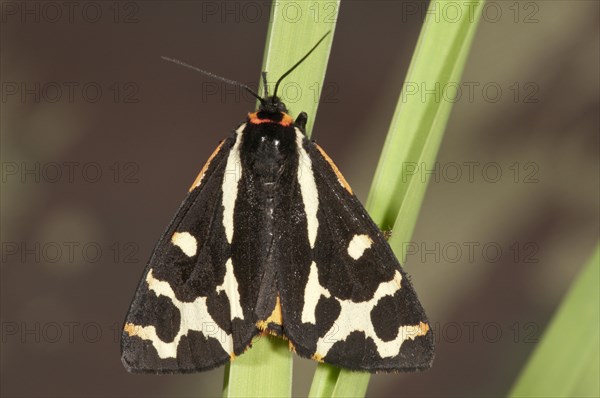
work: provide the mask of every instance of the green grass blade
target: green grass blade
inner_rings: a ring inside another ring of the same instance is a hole
[[[600,271],[600,244],[573,284],[520,376],[510,395],[514,397],[567,397],[571,396],[584,397],[600,397],[600,388],[598,374],[600,358],[600,293],[599,289]]]
[[[224,391],[224,396],[240,398],[253,397],[290,397],[292,384],[292,359],[288,347],[288,342],[278,337],[264,336],[255,341],[251,348],[232,362],[228,370],[229,382]]]
[[[367,208],[374,219],[382,228],[394,227],[390,243],[403,263],[404,257],[400,250],[403,242],[410,241],[429,179],[422,179],[420,173],[411,174],[411,167],[426,167],[432,170],[453,103],[451,95],[444,95],[444,89],[459,83],[465,63],[483,6],[483,1],[471,3],[467,2],[453,5],[461,8],[461,19],[457,21],[444,18],[437,19],[435,12],[428,13],[418,41],[386,140],[367,202]],[[441,9],[443,1],[431,1],[430,10]],[[435,90],[439,95],[431,95],[431,90]]]
[[[313,380],[309,394],[309,398],[325,398],[334,397],[338,398],[353,397],[364,397],[367,389],[370,377],[370,373],[348,371],[328,364],[321,363],[317,367]]]
[[[339,1],[320,1],[302,2],[282,0],[273,3],[263,63],[263,70],[268,72],[269,88],[272,94],[276,80],[300,59],[328,31],[332,32],[321,44],[317,50],[282,83],[278,94],[287,105],[290,114],[294,117],[301,111],[305,111],[309,116],[307,131],[309,135],[312,130],[323,83],[339,8]],[[225,371],[223,397],[291,397],[292,375],[292,357],[288,349],[288,344],[281,339],[269,337],[259,339],[254,342],[253,347],[230,364]]]
[[[265,55],[262,69],[268,72],[269,89],[272,94],[276,80],[305,55],[308,50],[327,32],[332,31],[308,59],[285,79],[279,89],[278,95],[287,106],[290,115],[295,118],[302,110],[308,114],[307,135],[310,136],[316,115],[319,99],[321,93],[339,9],[339,0],[331,1],[295,1],[285,0],[275,2],[272,10]]]
[[[348,370],[342,369],[338,377],[335,388],[331,396],[333,398],[361,397],[365,396],[371,374],[367,373],[361,372],[353,372]]]
[[[454,4],[462,9],[462,18],[458,20],[435,19],[436,12],[428,13],[421,32],[395,113],[393,117],[366,206],[373,219],[383,228],[394,227],[390,243],[396,254],[402,259],[402,242],[410,240],[428,183],[412,176],[403,177],[403,164],[430,164],[434,162],[453,103],[431,95],[421,98],[422,88],[429,89],[459,82],[484,2]],[[334,368],[326,365],[319,365],[319,379],[327,381],[322,388],[320,397],[360,397],[364,396],[370,378],[368,374],[362,374],[345,370],[340,370],[334,388],[332,378],[326,374],[335,372]],[[440,1],[432,1],[429,9],[440,8]],[[416,86],[419,95],[411,94]],[[325,395],[331,390],[331,395]]]
[[[319,364],[316,369],[311,386],[308,397],[311,398],[331,397],[335,389],[338,377],[341,369],[336,367],[325,364]]]

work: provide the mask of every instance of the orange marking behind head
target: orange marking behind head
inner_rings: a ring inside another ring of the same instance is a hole
[[[226,140],[223,140],[214,151],[206,162],[189,189],[189,192],[193,191],[192,190],[200,185],[205,173],[207,170],[211,162],[214,158],[219,152],[221,148],[225,141]]]
[[[281,121],[277,122],[274,121],[270,119],[260,119],[258,116],[258,112],[253,112],[255,113],[250,113],[248,114],[249,122],[253,124],[272,123],[281,124],[279,125],[286,126],[290,126],[293,122],[293,120],[291,116],[285,113],[283,113],[283,117]]]
[[[350,186],[333,161],[325,152],[320,146],[315,144],[317,148],[326,161],[327,161],[333,170],[337,177],[341,185],[342,185],[352,196],[353,192]]]

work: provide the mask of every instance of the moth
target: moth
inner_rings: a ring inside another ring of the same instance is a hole
[[[304,135],[308,116],[303,111],[294,121],[277,94],[278,85],[315,50],[325,35],[307,54],[277,81],[273,95],[269,95],[264,72],[265,94],[263,98],[241,83],[232,82],[250,91],[261,103],[225,140],[221,141],[197,176],[179,209],[154,250],[138,287],[126,318],[121,340],[122,362],[129,372],[184,373],[208,370],[229,362],[249,348],[254,338],[266,333],[287,338],[291,350],[300,356],[350,369],[371,372],[415,371],[430,368],[433,358],[433,335],[424,311],[410,282],[383,235],[369,216],[336,166],[323,149]],[[176,60],[167,59],[225,81],[233,82]]]

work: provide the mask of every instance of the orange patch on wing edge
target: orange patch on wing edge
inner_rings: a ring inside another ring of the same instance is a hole
[[[326,161],[327,161],[333,170],[337,177],[341,185],[352,195],[353,193],[352,189],[336,165],[333,161],[325,152],[319,145],[315,144],[317,148]]]
[[[265,320],[258,321],[256,325],[259,329],[263,331],[267,330],[270,323],[274,323],[278,325],[282,325],[282,313],[280,299],[278,294],[276,299],[276,303],[274,308],[270,316]]]
[[[210,164],[214,158],[219,152],[221,148],[225,141],[226,140],[222,140],[217,147],[210,156],[197,176],[190,188],[189,187],[189,192],[190,192],[194,189],[200,185],[205,173],[210,165]]]
[[[138,327],[132,323],[126,323],[124,327],[124,331],[128,333],[129,336],[136,336]]]
[[[419,331],[418,336],[422,336],[426,335],[429,330],[429,326],[427,323],[421,322],[419,324]]]
[[[290,352],[296,353],[296,348],[294,344],[289,340],[288,341],[288,347]]]

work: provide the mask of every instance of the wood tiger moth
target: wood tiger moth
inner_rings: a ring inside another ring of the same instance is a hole
[[[207,370],[225,364],[246,350],[257,335],[268,333],[287,338],[293,350],[300,356],[354,370],[373,372],[415,371],[429,368],[433,360],[433,335],[424,311],[409,280],[382,233],[369,216],[336,166],[323,149],[305,136],[307,114],[301,113],[294,121],[277,95],[278,84],[306,59],[324,38],[278,80],[272,95],[261,97],[246,86],[214,75],[177,60],[167,59],[246,89],[259,99],[261,105],[218,146],[199,173],[175,216],[155,248],[140,282],[126,318],[121,341],[122,362],[129,372],[183,373]]]

